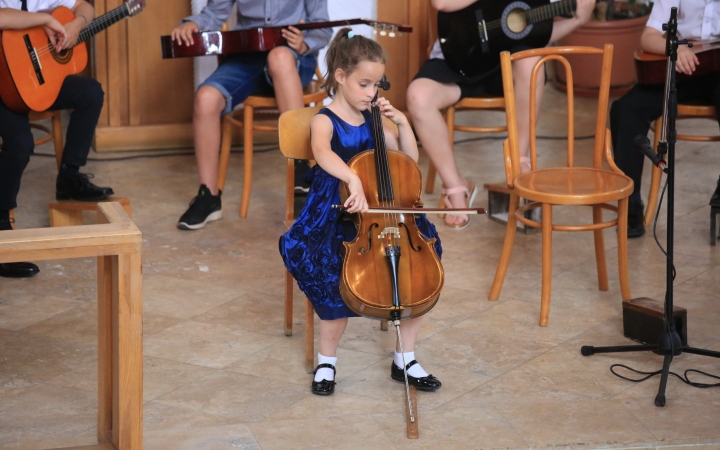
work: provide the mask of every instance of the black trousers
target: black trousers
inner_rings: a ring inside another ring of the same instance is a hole
[[[104,94],[101,85],[94,79],[78,76],[70,76],[65,79],[56,102],[51,106],[50,110],[73,109],[68,127],[63,156],[63,164],[78,166],[85,166],[101,110],[103,105]],[[27,114],[19,114],[9,110],[0,99],[0,137],[3,143],[0,153],[0,211],[17,208],[16,199],[19,191],[22,174],[34,150],[34,142]]]
[[[635,150],[633,140],[638,135],[647,136],[651,122],[661,116],[664,99],[664,86],[650,86],[636,85],[625,95],[613,103],[610,113],[610,122],[615,161],[619,168],[634,181],[634,191],[631,198],[639,200],[643,166],[646,157],[641,153]],[[677,98],[679,103],[691,101],[700,101],[709,105],[714,105],[718,114],[718,122],[720,122],[720,74],[713,74],[677,84]]]

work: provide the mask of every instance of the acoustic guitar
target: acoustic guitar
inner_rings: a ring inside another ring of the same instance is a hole
[[[690,76],[676,71],[676,81],[679,82],[706,75],[713,73],[720,72],[720,40],[713,41],[701,41],[693,42],[692,50],[698,58],[699,64]],[[638,49],[634,54],[636,71],[639,84],[652,85],[659,85],[665,83],[667,64],[667,56],[658,54],[648,53]]]
[[[43,26],[39,26],[21,30],[2,30],[0,37],[0,96],[5,104],[10,110],[20,113],[47,110],[56,100],[64,80],[67,76],[79,73],[85,68],[88,58],[85,42],[96,34],[124,18],[138,14],[145,6],[145,0],[129,0],[121,6],[93,20],[86,28],[82,30],[74,47],[57,51],[52,47]],[[62,24],[72,21],[75,17],[71,10],[65,7],[58,7],[50,14]]]
[[[442,12],[438,13],[438,35],[443,54],[448,65],[463,75],[471,77],[499,65],[500,53],[521,44],[533,48],[545,47],[550,39],[553,27],[553,17],[561,15],[572,15],[576,7],[576,0],[562,0],[552,3],[548,0],[523,0],[519,1],[479,0],[463,9],[448,13]]]
[[[413,27],[363,19],[351,19],[334,21],[298,24],[279,27],[268,27],[244,30],[224,31],[203,31],[193,35],[193,45],[187,46],[183,43],[173,41],[169,35],[161,36],[161,46],[163,58],[167,59],[174,58],[249,52],[260,52],[272,50],[273,48],[287,44],[281,33],[282,29],[292,26],[301,30],[325,28],[363,24],[373,27],[380,35],[394,37],[397,32],[411,32]]]

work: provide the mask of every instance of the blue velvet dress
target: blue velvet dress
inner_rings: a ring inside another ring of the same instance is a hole
[[[305,205],[298,218],[288,232],[281,236],[279,243],[279,249],[285,265],[313,305],[315,311],[322,320],[330,320],[357,316],[345,304],[341,297],[339,286],[345,248],[342,243],[353,240],[357,234],[353,223],[342,220],[342,214],[331,206],[340,203],[339,188],[341,182],[316,164],[306,177],[310,178],[311,184]],[[370,111],[362,111],[366,122],[359,126],[350,125],[327,108],[323,108],[317,113],[327,116],[333,124],[333,134],[330,148],[347,163],[353,157],[361,151],[375,148]],[[423,235],[430,238],[438,238],[435,244],[436,253],[441,256],[442,250],[439,238],[434,225],[423,215],[416,215],[416,222]]]

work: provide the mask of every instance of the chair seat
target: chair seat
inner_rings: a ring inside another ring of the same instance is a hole
[[[609,171],[591,168],[550,168],[522,174],[515,179],[514,184],[516,192],[520,197],[533,201],[552,204],[584,205],[604,203],[621,199],[629,196],[633,189],[633,183],[631,179],[624,175]]]

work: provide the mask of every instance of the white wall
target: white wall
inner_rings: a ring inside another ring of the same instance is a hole
[[[356,18],[375,19],[377,16],[377,6],[375,0],[328,0],[328,9],[330,20],[352,19]],[[196,87],[210,75],[214,71],[217,66],[217,61],[215,57],[208,56],[195,58],[195,85]],[[372,30],[370,27],[362,25],[353,26],[354,31],[367,37],[373,38]],[[191,0],[193,14],[198,13],[207,2],[207,0]],[[325,73],[325,48],[319,53],[319,62],[322,72]],[[231,23],[234,22],[234,13],[231,13]]]

